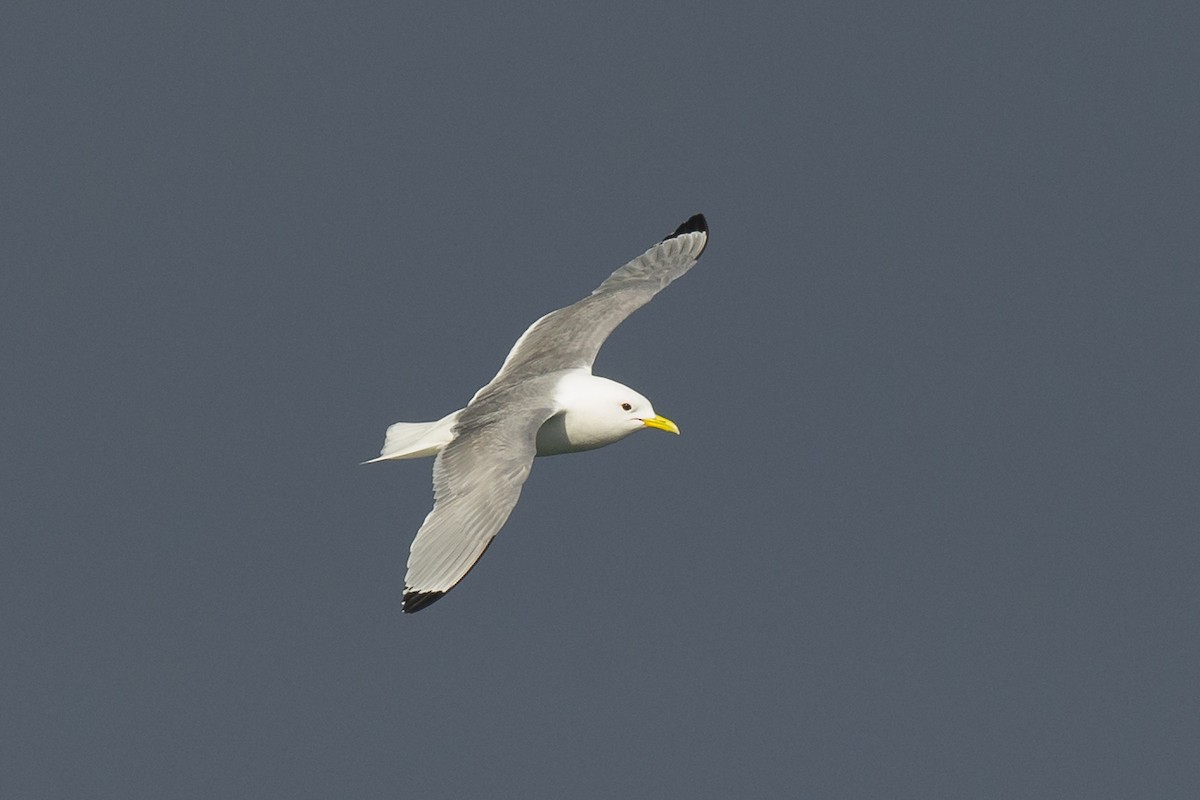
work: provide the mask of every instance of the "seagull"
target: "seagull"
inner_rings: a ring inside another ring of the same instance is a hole
[[[679,434],[677,424],[655,412],[647,397],[615,381],[591,374],[598,350],[616,326],[695,264],[707,244],[708,227],[702,214],[687,219],[672,234],[614,272],[587,297],[539,318],[518,338],[495,377],[478,391],[466,406],[434,422],[392,424],[387,430],[380,456],[365,463],[435,456],[433,478],[435,502],[410,547],[402,610],[411,614],[432,604],[457,585],[482,556],[515,507],[535,457],[592,450],[618,441],[639,430],[652,428]]]

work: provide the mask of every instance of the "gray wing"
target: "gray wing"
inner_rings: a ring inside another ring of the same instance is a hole
[[[483,554],[516,505],[535,456],[537,430],[554,412],[540,380],[493,394],[463,411],[456,425],[454,438],[438,453],[433,470],[435,504],[411,544],[402,609],[410,614],[436,601],[462,579]]]
[[[637,258],[613,272],[591,295],[571,305],[548,314],[537,321],[518,339],[495,378],[481,393],[505,378],[537,375],[570,368],[590,369],[601,346],[616,326],[671,282],[685,273],[697,262],[707,242],[708,227],[703,215],[697,214],[687,220],[672,234]]]

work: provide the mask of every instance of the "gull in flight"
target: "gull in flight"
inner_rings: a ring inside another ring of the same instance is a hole
[[[583,451],[609,445],[644,427],[679,433],[676,423],[656,413],[646,397],[620,383],[591,374],[597,351],[616,326],[694,265],[706,246],[708,229],[704,216],[697,214],[678,227],[675,232],[611,274],[587,297],[536,320],[517,341],[494,378],[476,393],[466,407],[433,422],[393,424],[387,429],[381,455],[370,462],[436,456],[433,469],[435,503],[410,547],[402,610],[411,614],[433,603],[455,586],[477,562],[514,509],[535,457]]]

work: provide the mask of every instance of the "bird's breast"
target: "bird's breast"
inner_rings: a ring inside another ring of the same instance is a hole
[[[536,439],[536,456],[547,456],[595,449],[618,441],[630,432],[626,430],[615,431],[610,428],[601,428],[591,424],[581,415],[572,415],[567,411],[550,418],[540,427]]]

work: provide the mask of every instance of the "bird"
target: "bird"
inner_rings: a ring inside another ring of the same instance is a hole
[[[540,317],[518,338],[493,379],[477,391],[466,406],[433,422],[398,422],[388,427],[380,455],[364,464],[433,456],[434,505],[411,543],[402,603],[404,613],[414,613],[429,606],[455,587],[480,559],[515,507],[535,457],[586,451],[612,444],[641,429],[656,429],[679,435],[676,423],[656,413],[648,398],[633,389],[591,372],[598,350],[617,325],[696,264],[707,244],[708,226],[703,214],[695,214],[646,252],[614,271],[587,297]]]

